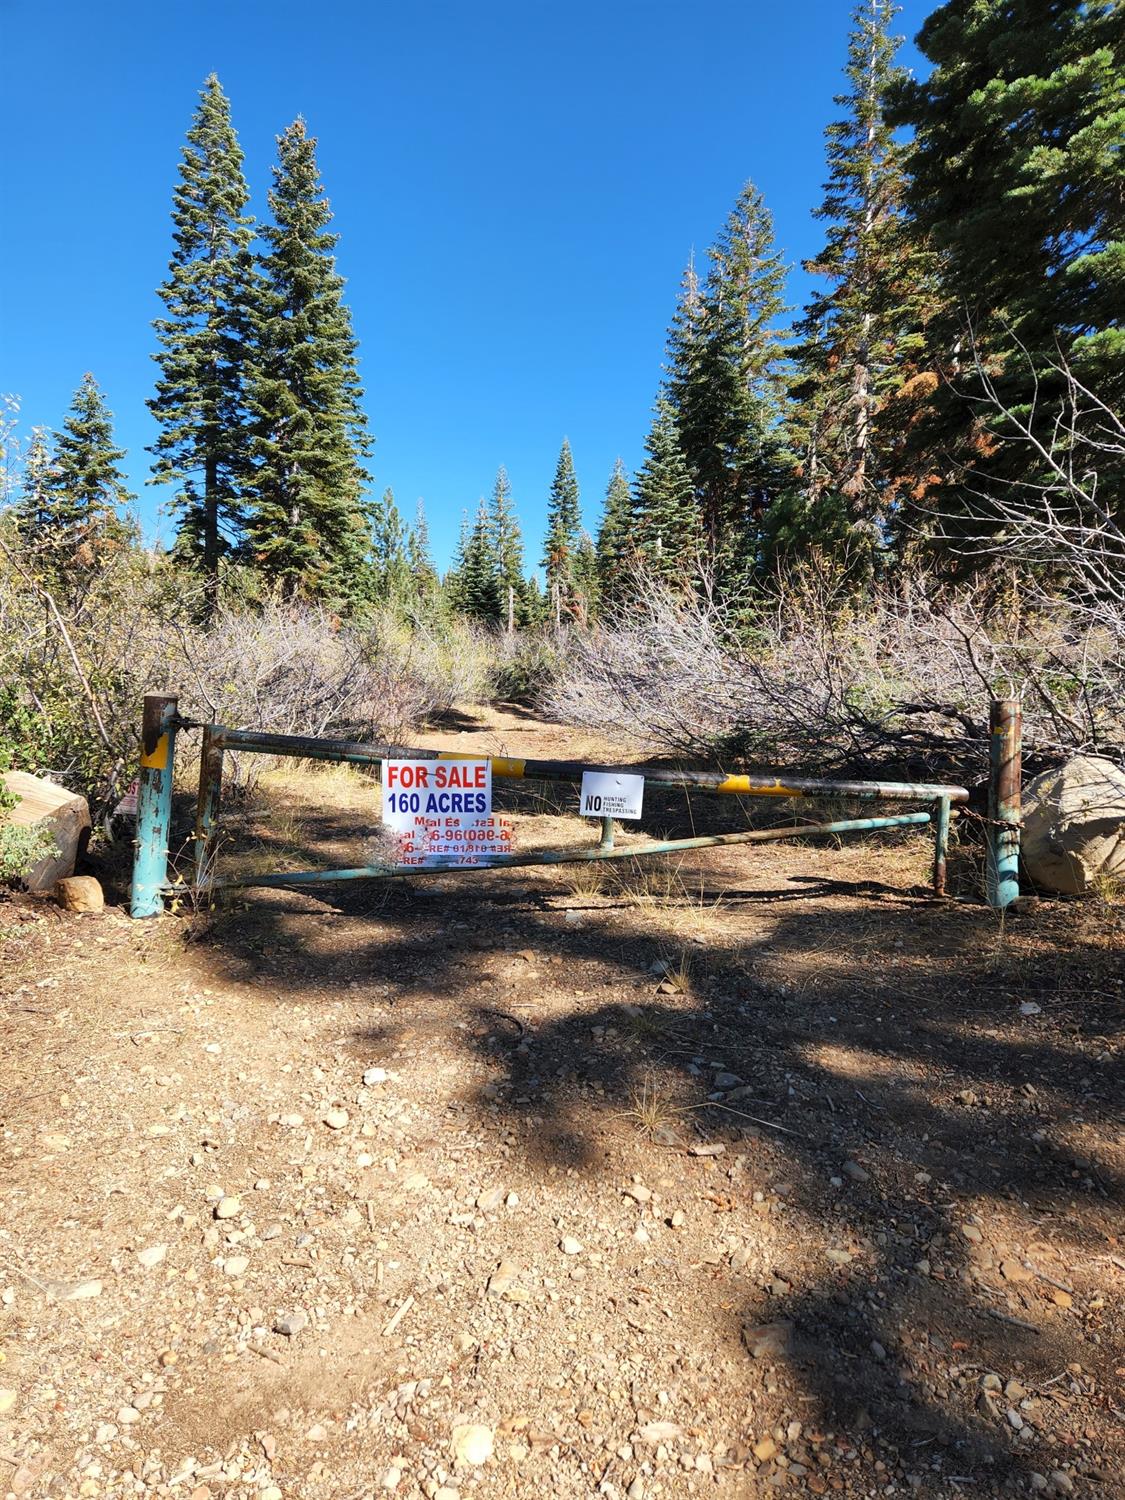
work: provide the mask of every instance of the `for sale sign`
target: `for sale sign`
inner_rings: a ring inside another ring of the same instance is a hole
[[[580,801],[580,811],[583,816],[612,817],[618,819],[640,819],[642,811],[644,776],[588,771],[583,773]]]
[[[448,863],[473,866],[485,856],[511,852],[511,827],[507,820],[492,813],[491,763],[487,761],[386,760],[382,761],[383,823],[396,837],[398,863],[422,867]]]

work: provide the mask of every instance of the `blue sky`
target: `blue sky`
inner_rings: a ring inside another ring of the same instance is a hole
[[[424,496],[438,563],[449,561],[463,509],[472,510],[506,464],[533,562],[539,558],[547,493],[564,434],[573,447],[587,525],[594,528],[614,458],[638,466],[680,275],[690,250],[705,251],[748,177],[765,193],[792,274],[791,301],[800,302],[809,284],[797,264],[818,249],[824,125],[834,117],[851,7],[849,0],[705,0],[691,8],[675,0],[488,0],[407,5],[330,0],[311,6],[288,0],[181,0],[177,3],[0,0],[4,49],[5,231],[0,242],[0,391],[21,397],[24,425],[57,425],[87,369],[105,389],[148,534],[170,535],[157,510],[167,495],[145,483],[154,426],[144,404],[154,380],[152,321],[171,246],[169,211],[181,146],[205,75],[216,70],[231,101],[257,216],[264,216],[276,135],[300,112],[315,135],[360,347],[378,489],[391,485],[406,516]],[[897,28],[911,38],[933,5],[927,0],[906,0]],[[902,61],[924,68],[908,42]]]

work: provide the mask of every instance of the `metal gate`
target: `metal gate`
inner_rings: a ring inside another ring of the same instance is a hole
[[[131,912],[136,919],[157,915],[171,892],[201,894],[232,886],[299,887],[342,881],[475,873],[489,869],[635,858],[696,849],[911,826],[932,826],[934,842],[932,882],[934,895],[944,895],[951,806],[969,800],[967,788],[941,784],[821,779],[753,771],[738,774],[648,766],[594,766],[577,762],[478,756],[441,756],[437,752],[236,729],[181,718],[175,696],[151,695],[145,697]],[[602,819],[596,846],[485,855],[472,865],[437,859],[426,865],[373,864],[357,867],[216,878],[212,856],[220,809],[224,758],[227,751],[376,766],[384,759],[434,760],[455,758],[489,761],[494,777],[579,785],[586,770],[643,775],[647,782],[670,788],[696,788],[712,794],[775,799],[847,799],[926,805],[881,816],[839,819],[790,827],[665,840],[615,847],[612,818]],[[1018,895],[1020,714],[1018,702],[1004,701],[992,705],[988,877],[988,900],[993,907],[1004,908]],[[176,734],[188,729],[202,729],[198,804],[194,836],[192,881],[172,883],[168,876]]]

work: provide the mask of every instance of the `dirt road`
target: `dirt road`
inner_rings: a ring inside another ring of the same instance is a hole
[[[1121,1058],[1125,939],[1120,908],[1047,905],[1002,923],[979,905],[928,900],[925,843],[901,838],[843,848],[772,846],[604,875],[533,870],[296,894],[256,892],[220,911],[132,924],[119,908],[85,919],[25,901],[0,904],[0,1496],[177,1496],[193,1500],[658,1496],[1125,1494]],[[351,772],[269,782],[237,816],[235,859],[336,861],[377,829],[377,787]],[[587,747],[513,714],[458,721],[429,740],[460,751],[580,753]],[[514,805],[521,840],[587,837],[561,796],[524,789]],[[699,826],[707,810],[669,803],[653,812],[659,826]]]

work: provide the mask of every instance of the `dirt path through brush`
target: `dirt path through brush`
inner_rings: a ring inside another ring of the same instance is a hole
[[[185,1496],[195,1500],[629,1496],[1082,1494],[1113,1500],[1125,1492],[1121,1056],[1125,937],[1119,910],[1046,904],[1001,925],[981,906],[928,900],[926,842],[907,836],[866,844],[727,850],[611,874],[535,869],[296,894],[254,891],[221,912],[134,924],[119,909],[81,919],[29,902],[0,904],[0,1496]],[[378,788],[354,772],[268,779],[256,803],[235,817],[244,857],[335,863],[378,828]],[[610,748],[513,711],[468,712],[418,742],[467,754],[596,755]],[[520,841],[591,841],[564,788],[510,789]],[[653,800],[646,826],[680,831],[742,814],[680,797]]]

